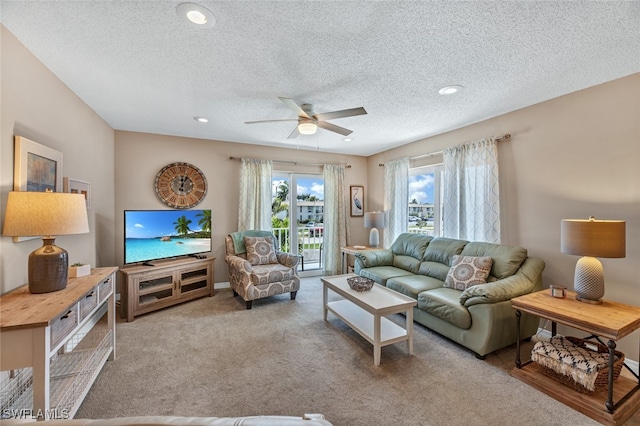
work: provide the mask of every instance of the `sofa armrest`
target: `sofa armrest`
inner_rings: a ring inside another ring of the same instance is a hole
[[[293,268],[296,268],[300,260],[299,256],[291,253],[287,253],[278,251],[276,251],[276,255],[279,263],[285,266]]]
[[[533,258],[527,258],[523,263],[515,275],[499,280],[485,284],[478,285],[470,287],[463,291],[460,297],[460,303],[466,307],[478,304],[484,304],[502,302],[541,289],[541,275],[545,265],[542,260]]]
[[[365,250],[354,254],[355,260],[354,268],[356,273],[363,268],[368,268],[378,266],[389,266],[393,265],[393,253],[391,249],[384,249],[382,250]]]

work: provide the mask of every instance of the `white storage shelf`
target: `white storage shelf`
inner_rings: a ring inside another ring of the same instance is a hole
[[[2,339],[1,358],[5,379],[0,382],[0,414],[2,418],[23,418],[44,414],[44,419],[73,417],[106,361],[115,358],[115,267],[94,269],[92,275],[70,280],[67,289],[44,296],[29,293],[24,287],[2,296]],[[33,312],[17,314],[20,307],[30,302]],[[62,323],[71,319],[72,327]]]

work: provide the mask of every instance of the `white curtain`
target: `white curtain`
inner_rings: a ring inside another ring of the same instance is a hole
[[[272,190],[271,185],[272,165],[272,161],[268,160],[243,159],[241,164],[240,183],[240,194],[238,218],[238,231],[251,230],[271,230],[271,208]]]
[[[323,167],[324,181],[324,226],[323,243],[324,257],[325,261],[324,266],[325,274],[330,275],[341,274],[342,260],[340,248],[346,246],[349,232],[348,221],[348,208],[349,196],[346,185],[345,176],[345,167],[342,165],[332,165],[328,164]]]
[[[383,247],[389,248],[398,236],[408,230],[408,205],[409,201],[408,197],[409,181],[409,158],[403,158],[384,163],[385,172],[384,179],[384,200],[385,228],[383,232]]]
[[[443,153],[443,214],[444,236],[472,241],[483,241],[495,243],[500,243],[500,210],[497,144],[495,138],[490,138],[446,149]]]

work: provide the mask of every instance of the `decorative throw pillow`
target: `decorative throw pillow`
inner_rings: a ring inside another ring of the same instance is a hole
[[[452,259],[452,264],[447,275],[444,283],[444,287],[457,289],[463,291],[472,286],[486,283],[492,266],[492,257],[481,257],[454,255]]]
[[[247,260],[253,265],[260,265],[278,263],[278,262],[272,237],[245,237],[244,238],[247,256]]]

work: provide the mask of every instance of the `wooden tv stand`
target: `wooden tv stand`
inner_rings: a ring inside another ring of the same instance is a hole
[[[120,269],[121,287],[121,316],[131,323],[136,316],[201,297],[214,295],[213,277],[214,273],[214,257],[207,257],[203,259],[189,258],[153,262],[153,266],[139,265],[127,267]]]

